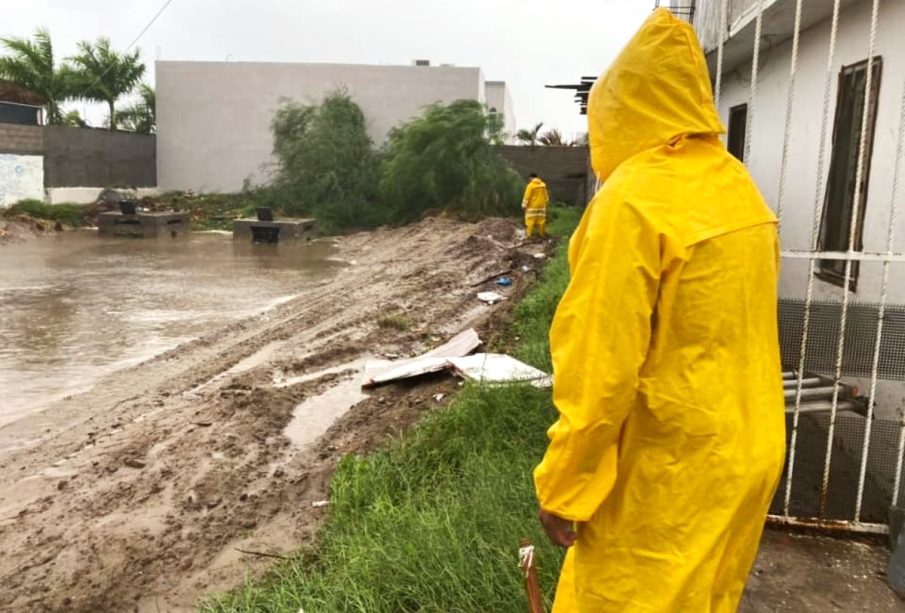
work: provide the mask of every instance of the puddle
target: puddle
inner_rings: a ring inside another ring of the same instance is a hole
[[[290,440],[294,450],[301,450],[312,444],[321,436],[342,416],[355,405],[369,396],[361,390],[361,381],[365,360],[364,358],[354,362],[327,369],[297,378],[308,380],[313,380],[328,374],[350,370],[354,371],[330,388],[318,395],[306,399],[295,407],[292,419],[282,433]]]
[[[356,370],[356,374],[359,375],[363,372],[364,360],[357,362],[349,363],[307,374],[294,376],[286,377],[281,373],[275,375],[273,385],[278,388],[287,387],[312,381],[329,374],[338,374],[352,369]]]

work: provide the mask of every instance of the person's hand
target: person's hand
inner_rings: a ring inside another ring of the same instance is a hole
[[[554,544],[564,548],[568,548],[572,546],[576,540],[577,536],[573,528],[573,522],[550,513],[541,509],[539,516],[542,525],[548,538]]]

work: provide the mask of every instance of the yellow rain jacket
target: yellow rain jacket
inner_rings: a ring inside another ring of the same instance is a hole
[[[554,605],[555,613],[627,611],[699,613],[735,611],[756,554],[766,513],[780,476],[785,452],[783,392],[777,328],[776,297],[779,251],[775,220],[743,166],[727,153],[717,135],[724,132],[714,106],[704,57],[691,27],[660,8],[647,21],[592,90],[589,103],[589,126],[593,167],[605,184],[588,208],[570,243],[571,282],[559,305],[551,331],[555,402],[561,417],[549,430],[550,445],[534,476],[541,508],[576,523],[578,538],[567,554]]]
[[[540,179],[536,177],[531,179],[526,187],[523,198],[522,207],[525,211],[526,218],[534,217],[545,218],[549,199],[547,187],[545,183]]]

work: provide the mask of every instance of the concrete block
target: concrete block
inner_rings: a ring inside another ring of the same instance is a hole
[[[241,219],[235,221],[233,225],[233,240],[240,240],[271,243],[310,239],[315,236],[315,219],[285,219],[274,221],[260,221],[256,219]]]

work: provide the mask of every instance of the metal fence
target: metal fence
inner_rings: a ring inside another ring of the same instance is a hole
[[[886,381],[905,381],[905,307],[887,303],[892,283],[905,284],[905,254],[896,250],[896,234],[905,131],[905,93],[901,99],[891,200],[888,204],[889,227],[884,250],[862,250],[858,229],[869,161],[868,112],[862,112],[854,185],[846,250],[821,251],[821,219],[828,182],[827,148],[831,102],[839,69],[836,56],[841,14],[840,0],[814,0],[833,7],[832,18],[814,27],[830,29],[817,157],[813,161],[817,169],[812,203],[810,248],[783,250],[784,266],[807,266],[806,286],[801,288],[804,298],[782,300],[780,307],[781,340],[786,372],[788,454],[782,482],[771,510],[771,520],[785,524],[841,528],[846,531],[888,533],[889,512],[902,499],[902,465],[905,431],[900,398],[886,399],[886,419],[878,413],[878,391]],[[775,148],[781,159],[775,208],[783,228],[789,170],[790,147],[803,11],[809,3],[804,0],[795,0],[794,26],[785,99],[784,129],[781,149]],[[754,35],[747,111],[744,161],[750,162],[753,122],[757,112],[758,88],[765,0],[755,0]],[[870,33],[863,42],[867,66],[862,109],[868,109],[872,89],[881,3],[871,0]],[[859,266],[881,266],[878,301],[858,303],[853,288]],[[835,262],[841,277],[839,301],[817,301],[814,286],[823,262]],[[722,94],[724,47],[728,35],[727,14],[730,0],[714,0],[720,4],[720,39],[716,51],[715,96],[718,106]]]

